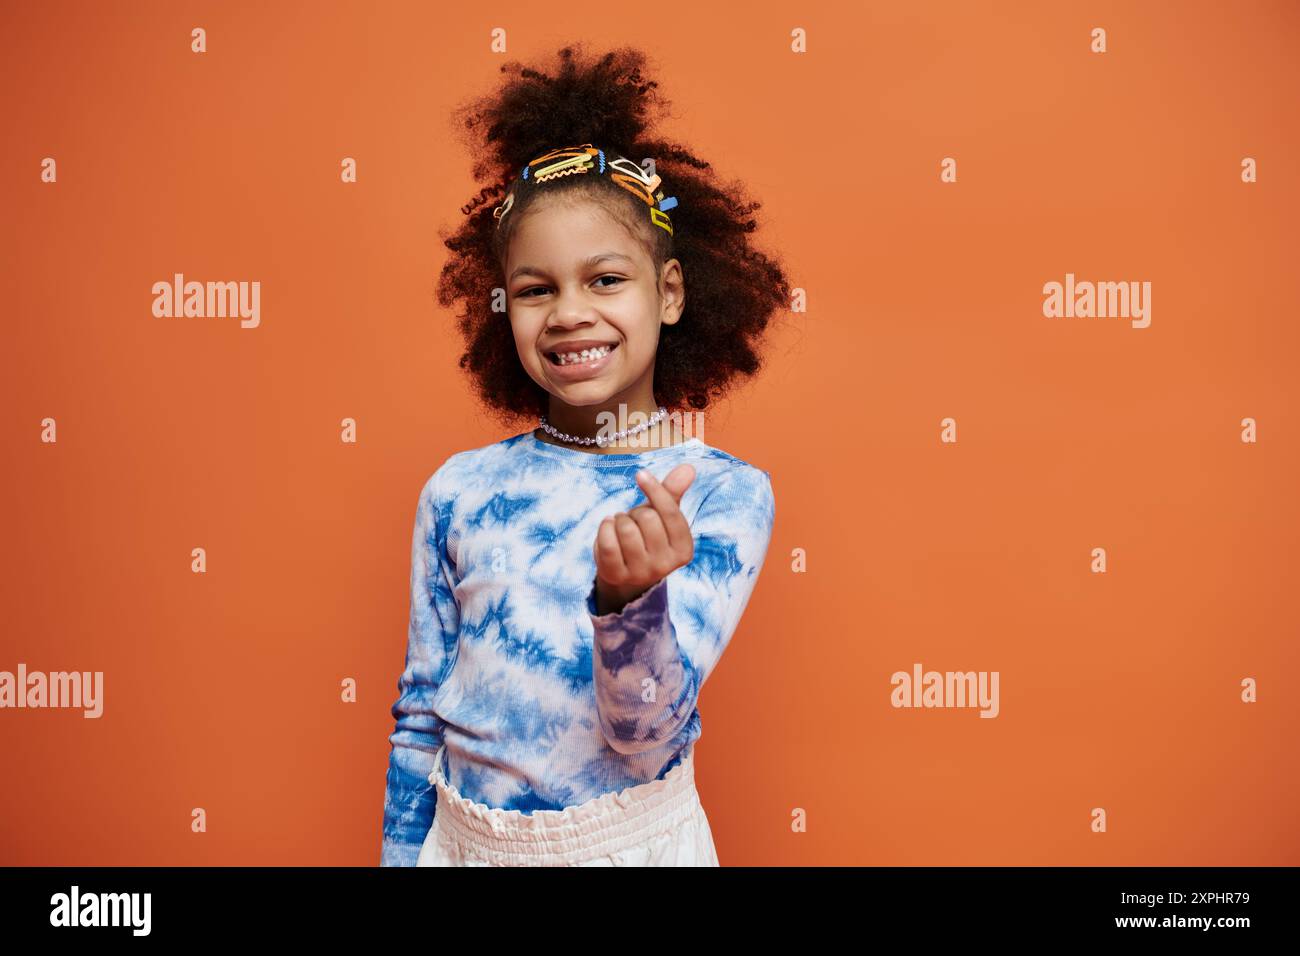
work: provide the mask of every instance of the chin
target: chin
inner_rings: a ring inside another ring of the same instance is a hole
[[[605,386],[595,389],[587,383],[576,383],[573,385],[559,390],[547,389],[549,394],[571,406],[578,407],[606,404],[619,393],[617,389],[611,389]]]

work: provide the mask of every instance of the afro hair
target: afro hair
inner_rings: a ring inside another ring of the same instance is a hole
[[[437,289],[438,302],[446,308],[464,304],[456,319],[466,345],[458,366],[468,371],[482,404],[505,423],[547,414],[550,395],[528,375],[519,359],[509,323],[493,303],[504,301],[504,260],[513,225],[539,190],[519,190],[499,230],[492,210],[504,200],[522,167],[555,147],[593,143],[640,163],[651,157],[668,193],[679,201],[671,213],[673,234],[650,223],[643,202],[604,176],[569,177],[549,183],[545,194],[582,190],[642,236],[656,266],[678,258],[687,286],[686,302],[679,322],[661,328],[653,381],[654,398],[671,411],[701,410],[728,392],[739,376],[753,376],[762,366],[763,337],[773,314],[790,304],[790,284],[780,262],[756,249],[751,242],[760,203],[749,199],[740,183],[719,181],[711,165],[680,144],[661,137],[655,126],[668,104],[646,72],[646,54],[633,48],[616,49],[596,59],[585,58],[579,43],[561,48],[553,66],[525,66],[514,60],[503,64],[500,87],[459,107],[452,118],[474,159],[471,175],[484,186],[461,210],[467,217],[453,234],[439,233],[451,255],[443,266]]]

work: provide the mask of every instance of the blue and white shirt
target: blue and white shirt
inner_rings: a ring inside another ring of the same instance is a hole
[[[678,445],[614,454],[599,454],[542,442],[531,430],[488,446],[453,454],[428,479],[419,495],[412,544],[410,616],[405,666],[399,678],[386,789],[381,866],[414,866],[434,816],[437,794],[429,779],[436,750],[445,742],[444,773],[462,795],[491,807],[516,810],[560,809],[664,776],[702,733],[697,697],[737,627],[765,559],[775,516],[770,474],[694,437]],[[594,542],[601,519],[646,501],[633,476],[643,466],[661,480],[682,461],[692,464],[696,476],[679,503],[696,539],[693,558],[617,612],[596,615]]]

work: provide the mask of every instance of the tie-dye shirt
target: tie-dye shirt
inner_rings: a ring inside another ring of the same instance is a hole
[[[410,616],[405,666],[398,680],[385,801],[381,866],[414,866],[436,810],[436,792],[429,779],[436,750],[445,742],[443,767],[449,783],[473,801],[508,810],[559,809],[664,776],[702,733],[697,698],[739,623],[764,561],[775,516],[770,474],[696,438],[677,445],[616,454],[599,454],[542,442],[532,431],[449,457],[426,482],[418,498],[412,545]],[[682,461],[692,464],[696,476],[678,503],[695,536],[694,558],[616,612],[597,615],[593,546],[601,519],[646,501],[633,476],[643,466],[660,480]]]

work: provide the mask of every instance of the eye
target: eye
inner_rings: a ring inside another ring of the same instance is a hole
[[[533,297],[530,293],[537,291],[546,291],[548,287],[540,286],[533,286],[521,291],[517,293],[517,297]]]
[[[624,278],[619,276],[610,274],[599,277],[596,281],[599,283],[606,279],[610,279],[615,280],[616,283],[620,283],[626,281]],[[602,288],[613,288],[616,286],[610,285],[603,285]]]

